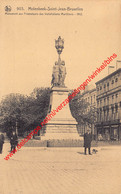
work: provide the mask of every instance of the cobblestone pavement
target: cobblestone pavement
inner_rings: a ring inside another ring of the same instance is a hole
[[[121,146],[98,147],[98,153],[91,155],[83,155],[83,148],[32,148],[22,147],[11,159],[7,161],[3,159],[6,154],[8,154],[9,146],[11,146],[7,143],[5,143],[3,153],[0,157],[0,194],[121,194]]]

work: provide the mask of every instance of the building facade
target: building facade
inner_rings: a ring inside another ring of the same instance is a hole
[[[84,99],[86,103],[89,103],[88,109],[90,109],[91,105],[93,108],[96,108],[96,88],[90,89],[87,87],[81,95],[81,99]],[[81,136],[82,134],[82,137],[87,130],[88,129],[90,128],[93,136],[96,136],[97,132],[96,133],[95,123],[92,123],[91,125],[87,123],[83,123],[85,124],[82,124],[78,126],[78,130]],[[86,111],[88,111],[87,109]]]
[[[96,96],[97,103],[97,119],[96,126],[97,136],[102,138],[102,140],[121,140],[121,68],[119,68],[119,69],[107,76],[97,82],[96,83],[97,98]]]

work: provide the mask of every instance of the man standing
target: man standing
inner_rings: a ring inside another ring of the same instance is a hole
[[[13,131],[10,136],[10,140],[11,150],[12,151],[14,146],[13,133]]]
[[[0,154],[2,154],[2,152],[4,141],[4,135],[2,134],[0,134]]]
[[[14,150],[17,146],[18,142],[18,138],[16,133],[13,135],[14,139]]]
[[[90,151],[91,147],[92,135],[91,134],[89,128],[86,133],[84,135],[84,145],[85,151],[84,149],[85,153],[86,156],[86,151],[88,147],[88,152],[90,156],[91,154],[91,149]]]
[[[14,132],[13,134],[13,131],[10,138],[11,150],[12,151],[14,151],[18,143],[18,138],[16,133]]]

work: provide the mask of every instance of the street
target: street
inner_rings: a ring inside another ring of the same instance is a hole
[[[55,148],[23,147],[12,157],[7,161],[3,159],[8,153],[9,148],[10,144],[5,142],[4,146],[3,153],[0,157],[0,194],[121,194],[121,146],[113,146],[97,147],[98,152],[96,154],[88,155],[83,155],[83,147],[79,148]]]

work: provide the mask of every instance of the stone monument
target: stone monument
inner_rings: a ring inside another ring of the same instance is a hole
[[[43,138],[47,140],[66,140],[64,141],[71,140],[80,139],[79,135],[77,131],[77,126],[76,128],[77,123],[75,119],[72,117],[69,106],[69,103],[59,111],[46,125],[46,132],[44,137]],[[66,72],[65,62],[61,60],[61,58],[60,56],[64,47],[64,40],[59,36],[58,40],[55,40],[55,46],[57,50],[58,54],[58,61],[56,61],[54,66],[53,67],[52,77],[51,86],[52,84],[50,99],[50,103],[49,107],[48,114],[52,111],[51,110],[55,109],[68,97],[69,91],[69,90],[65,85],[64,81],[67,73]]]

